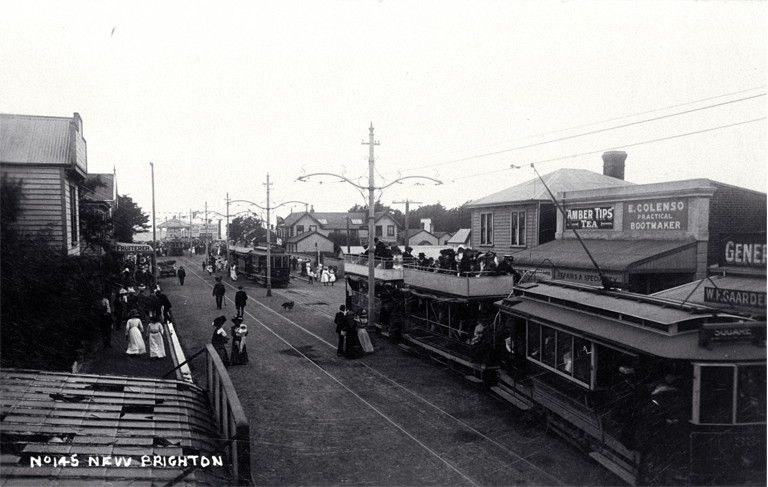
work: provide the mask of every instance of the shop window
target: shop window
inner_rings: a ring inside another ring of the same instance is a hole
[[[387,228],[387,236],[390,237],[394,237],[395,235],[395,229],[394,225],[388,225]]]
[[[525,239],[525,210],[520,212],[512,212],[511,217],[511,246],[523,246],[526,244]]]
[[[493,213],[484,213],[480,215],[480,245],[493,245]]]

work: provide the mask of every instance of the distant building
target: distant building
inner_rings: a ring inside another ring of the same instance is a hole
[[[79,206],[80,186],[87,176],[87,148],[83,133],[83,123],[79,113],[74,113],[73,117],[58,117],[0,114],[0,172],[3,178],[21,182],[24,196],[21,202],[21,213],[15,226],[24,234],[32,234],[45,230],[50,232],[51,244],[69,255],[81,254]]]
[[[302,233],[284,240],[287,253],[301,253],[308,254],[320,252],[321,253],[334,253],[334,242],[324,235],[316,231]]]
[[[460,247],[467,248],[471,248],[471,229],[460,229],[452,235],[446,242],[447,246],[456,248]]]
[[[327,237],[334,232],[346,235],[348,231],[351,238],[357,237],[366,243],[368,239],[368,212],[315,212],[313,208],[308,211],[292,213],[282,219],[278,219],[278,234],[287,242],[289,238],[298,236],[306,232],[317,232]],[[399,235],[400,226],[389,213],[378,211],[375,215],[374,228],[375,236],[385,243],[392,244],[396,243]]]

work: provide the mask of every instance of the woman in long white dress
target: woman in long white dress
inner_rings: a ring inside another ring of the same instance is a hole
[[[327,267],[323,267],[321,277],[321,281],[325,287],[326,286],[327,286],[330,281],[330,275]]]
[[[155,358],[163,358],[166,356],[163,336],[164,334],[163,324],[155,320],[148,325],[148,330],[150,355],[150,359]]]
[[[128,341],[128,348],[125,352],[130,355],[140,355],[146,353],[146,348],[142,334],[144,330],[138,312],[134,309],[129,312],[125,336]]]

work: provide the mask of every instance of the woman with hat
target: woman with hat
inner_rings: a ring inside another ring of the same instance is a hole
[[[244,365],[249,363],[246,346],[246,337],[248,333],[248,329],[246,325],[242,323],[243,319],[239,317],[236,317],[231,320],[233,324],[231,328],[232,338],[232,345],[230,359],[232,365]]]
[[[220,316],[215,318],[212,324],[214,327],[211,343],[219,355],[224,365],[229,367],[230,363],[227,353],[226,346],[225,346],[229,339],[228,339],[226,331],[222,327],[227,320],[225,316]]]
[[[128,348],[126,353],[130,355],[140,355],[146,353],[146,349],[142,335],[144,329],[141,321],[139,318],[139,313],[136,309],[132,309],[128,314],[128,319],[126,327],[126,340],[128,340]]]

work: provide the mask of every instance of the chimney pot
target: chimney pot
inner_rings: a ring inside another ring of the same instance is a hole
[[[607,176],[622,180],[624,180],[625,166],[625,161],[627,157],[627,153],[623,151],[608,151],[601,155],[604,163],[603,170],[603,174]]]

